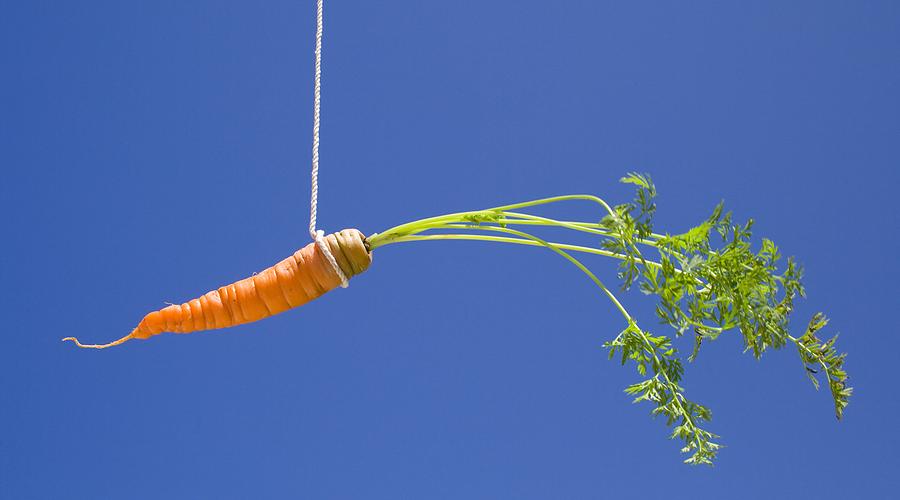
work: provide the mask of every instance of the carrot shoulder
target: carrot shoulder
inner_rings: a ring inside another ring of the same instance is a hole
[[[164,332],[187,333],[203,330],[224,328],[260,320],[302,305],[337,287],[342,281],[317,245],[313,242],[300,249],[291,256],[257,274],[209,292],[200,297],[178,305],[173,305],[148,313],[128,336],[107,344],[83,344],[73,337],[64,338],[84,348],[104,348],[118,345],[133,338],[144,339]],[[362,233],[355,229],[346,229],[325,237],[326,243],[339,266],[348,279],[366,270],[371,262],[371,256]]]

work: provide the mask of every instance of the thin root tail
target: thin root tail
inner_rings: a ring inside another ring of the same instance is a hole
[[[67,337],[62,339],[62,341],[72,341],[80,348],[104,349],[110,347],[116,346],[121,344],[133,338],[133,332],[122,338],[112,342],[105,344],[83,344],[75,337]]]

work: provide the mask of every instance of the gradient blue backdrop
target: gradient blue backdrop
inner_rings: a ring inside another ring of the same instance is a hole
[[[897,494],[897,222],[896,197],[900,157],[900,5],[896,2],[747,2],[327,1],[320,222],[328,231],[353,226],[370,233],[414,218],[563,193],[592,192],[623,202],[632,192],[614,181],[629,169],[650,172],[660,188],[658,227],[677,232],[702,219],[719,199],[806,265],[809,296],[797,310],[797,329],[817,309],[829,312],[857,391],[843,423],[835,422],[828,394],[812,390],[792,349],[769,353],[760,363],[741,353],[736,334],[712,344],[686,374],[688,393],[714,409],[713,428],[728,446],[715,469],[686,467],[663,425],[621,392],[638,375],[607,360],[601,345],[623,326],[615,310],[574,267],[540,249],[457,242],[385,247],[368,273],[305,308],[256,324],[218,333],[160,337],[103,352],[77,350],[60,336],[103,342],[125,334],[144,313],[263,269],[306,243],[314,1],[109,1],[6,1],[0,9],[0,240],[0,498],[661,498],[878,498]],[[632,292],[623,299],[645,324],[656,329],[651,300]],[[613,263],[597,258],[593,267],[612,280]],[[590,207],[571,206],[571,216],[597,217]]]

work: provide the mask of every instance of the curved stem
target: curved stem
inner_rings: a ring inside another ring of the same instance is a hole
[[[584,232],[613,238],[617,235],[606,230],[599,224],[594,224],[579,222],[560,221],[549,218],[514,212],[503,212],[508,216],[521,218],[526,220],[501,219],[496,222],[503,224],[537,224],[551,226],[557,226]],[[656,243],[650,240],[635,238],[635,240],[643,244],[656,248]],[[664,237],[662,235],[656,235],[655,233],[650,236]]]
[[[459,212],[440,216],[427,218],[395,226],[381,233],[375,233],[366,238],[372,250],[388,242],[393,238],[421,231],[421,228],[436,227],[442,223],[458,221],[462,220],[466,216],[477,212]]]
[[[615,212],[604,200],[596,196],[590,195],[566,195],[546,198],[519,203],[490,208],[490,210],[501,211],[511,210],[519,208],[523,208],[562,201],[579,200],[583,200],[592,201],[601,205],[610,215],[615,216]]]
[[[555,197],[545,198],[495,207],[480,211],[460,212],[439,216],[427,218],[393,227],[381,233],[372,234],[368,239],[372,248],[382,245],[385,240],[421,231],[421,227],[440,222],[463,221],[463,218],[474,214],[499,213],[504,211],[542,205],[564,201],[581,200],[592,201],[602,206],[608,214],[615,217],[616,213],[605,201],[598,197],[591,195],[565,195]]]
[[[562,256],[577,266],[583,272],[607,295],[627,321],[633,321],[632,317],[616,297],[602,282],[599,278],[577,259],[573,257],[562,249],[554,247],[547,242],[529,234],[514,229],[498,228],[486,228],[484,229],[512,234],[532,240],[539,243]]]
[[[413,235],[395,238],[384,245],[404,242],[421,241],[452,240],[487,241],[494,242],[508,243],[531,246],[545,246],[534,241],[525,239],[505,237],[468,234],[455,234]],[[625,260],[625,256],[617,253],[595,248],[567,244],[555,242],[546,242],[551,246],[561,249],[604,256],[621,260]],[[660,263],[648,261],[648,264],[661,267]]]
[[[612,233],[599,223],[591,223],[579,221],[565,221],[516,212],[510,212],[504,211],[504,214],[513,217],[520,217],[525,220],[507,219],[501,219],[496,222],[500,223],[532,225],[561,226],[580,231],[606,236],[615,237],[615,233]],[[636,238],[636,240],[649,246],[656,246],[656,242],[649,240]],[[666,235],[655,233],[650,233],[650,236],[655,239],[665,238]]]
[[[487,226],[474,226],[468,229],[499,232],[516,235],[521,238],[506,238],[474,235],[448,234],[421,236],[412,235],[393,238],[383,243],[379,246],[407,241],[423,241],[444,239],[475,240],[520,244],[546,247],[562,256],[575,265],[591,279],[610,299],[627,321],[632,321],[632,317],[617,298],[602,281],[581,262],[563,249],[563,248],[609,256],[616,255],[611,252],[576,246],[551,243],[524,232],[506,228]]]
[[[796,345],[800,348],[807,352],[811,357],[813,357],[822,368],[824,372],[825,377],[830,383],[831,377],[828,366],[821,358],[821,357],[812,351],[797,338],[791,335],[785,336]]]

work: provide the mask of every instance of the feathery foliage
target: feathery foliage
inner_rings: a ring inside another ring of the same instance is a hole
[[[443,215],[401,225],[369,238],[371,248],[399,242],[438,240],[476,240],[544,247],[564,257],[586,274],[607,296],[625,319],[626,327],[612,340],[603,345],[609,349],[609,357],[634,365],[642,380],[624,389],[635,401],[652,403],[651,415],[661,415],[672,429],[669,437],[683,441],[682,452],[690,454],[685,463],[711,465],[722,446],[713,440],[719,437],[701,427],[711,420],[711,410],[687,397],[683,388],[684,364],[671,338],[643,330],[613,292],[571,252],[601,255],[619,260],[618,274],[623,292],[637,283],[642,293],[659,297],[655,315],[673,330],[677,339],[689,331],[694,339],[687,361],[695,361],[704,343],[716,340],[723,332],[738,330],[746,351],[759,358],[769,349],[779,349],[790,343],[796,345],[806,374],[818,390],[820,377],[827,381],[839,420],[852,393],[844,366],[845,355],[835,348],[836,336],[824,342],[816,335],[828,322],[820,312],[813,317],[803,335],[794,338],[787,330],[795,299],[805,294],[801,281],[802,270],[791,257],[783,263],[776,243],[764,237],[755,250],[752,238],[753,220],[738,225],[720,202],[705,221],[680,234],[655,234],[653,224],[656,190],[649,175],[630,173],[620,181],[635,186],[635,198],[630,202],[612,207],[603,200],[591,195],[567,195],[481,210]],[[517,211],[573,199],[598,203],[606,214],[597,222],[560,221]],[[524,226],[558,227],[591,234],[600,238],[597,248],[547,241],[518,228]]]

